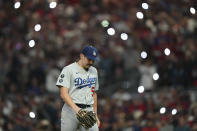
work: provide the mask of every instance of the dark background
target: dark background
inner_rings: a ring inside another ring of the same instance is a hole
[[[197,8],[197,1],[193,0],[150,0],[146,1],[140,0],[61,0],[57,1],[57,5],[54,9],[49,8],[50,1],[44,0],[21,0],[21,6],[17,9],[13,8],[16,1],[8,0],[1,0],[0,3],[0,104],[0,131],[4,130],[17,131],[48,130],[60,130],[60,118],[61,108],[63,103],[59,95],[59,90],[55,85],[58,75],[63,67],[75,61],[79,56],[80,51],[83,46],[89,44],[94,45],[99,51],[99,61],[95,63],[99,73],[99,77],[100,89],[98,93],[98,112],[101,123],[100,131],[184,131],[197,130],[197,105],[196,101],[197,73],[197,15],[190,12],[190,7]],[[112,27],[117,31],[114,36],[107,35],[107,29]],[[128,33],[128,39],[124,41],[120,37],[120,33]],[[137,19],[136,14],[140,10],[144,15],[144,19]],[[100,24],[104,19],[109,21],[109,27],[104,27]],[[150,5],[148,10],[143,9],[141,5],[144,1]],[[36,24],[41,24],[41,30],[37,32],[33,29]],[[138,93],[138,86],[144,86],[145,93]],[[163,53],[166,48],[170,49],[171,53],[168,57]],[[159,79],[154,81],[152,77],[154,73],[159,73]],[[35,40],[35,46],[31,48],[29,46],[29,40]],[[141,58],[141,51],[147,51],[147,58]],[[165,107],[167,112],[160,114],[161,107]],[[35,113],[35,119],[29,116],[30,111]],[[173,108],[177,110],[176,114],[172,115]]]

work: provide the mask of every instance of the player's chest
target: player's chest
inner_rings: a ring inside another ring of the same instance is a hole
[[[73,72],[73,77],[72,81],[75,87],[78,88],[90,87],[96,84],[97,76],[95,74],[87,72],[88,73],[80,72]]]

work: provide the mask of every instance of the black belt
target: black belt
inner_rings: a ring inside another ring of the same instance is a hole
[[[90,107],[91,107],[91,105],[81,104],[77,104],[76,102],[76,105],[80,108],[84,109]]]

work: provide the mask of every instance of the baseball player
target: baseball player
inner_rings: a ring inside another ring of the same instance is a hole
[[[88,45],[83,48],[80,54],[80,59],[76,62],[64,67],[60,74],[56,83],[56,84],[60,89],[60,94],[61,98],[65,101],[64,105],[62,109],[61,118],[61,131],[76,131],[77,129],[81,131],[85,131],[86,129],[82,126],[80,124],[76,117],[76,114],[82,109],[89,111],[93,111],[96,115],[96,124],[87,130],[90,131],[99,131],[98,127],[100,124],[100,122],[97,115],[97,96],[96,92],[99,88],[97,69],[96,68],[92,66],[95,60],[97,59],[98,53],[97,49],[92,46]]]

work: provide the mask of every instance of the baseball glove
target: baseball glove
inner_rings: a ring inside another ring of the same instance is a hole
[[[90,128],[95,124],[97,120],[96,121],[96,117],[95,113],[92,112],[94,111],[89,111],[82,109],[80,109],[78,113],[76,115],[79,122],[85,129],[89,129]]]

